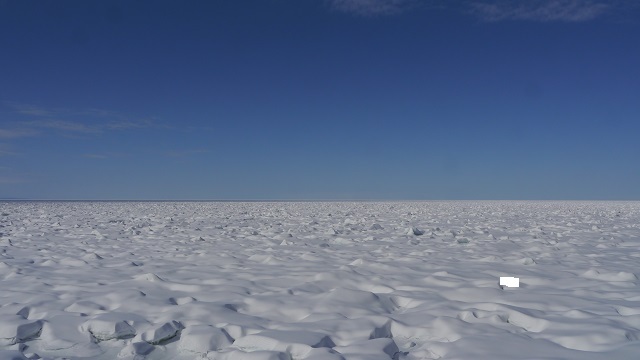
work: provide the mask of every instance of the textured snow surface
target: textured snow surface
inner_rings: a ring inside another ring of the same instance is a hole
[[[282,360],[555,359],[639,359],[640,346],[640,202],[306,202],[302,203],[40,202],[0,202],[0,359],[203,359]],[[500,286],[499,277],[519,277],[519,288]]]

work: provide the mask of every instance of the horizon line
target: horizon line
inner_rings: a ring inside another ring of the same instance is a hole
[[[542,202],[546,201],[583,202],[627,201],[629,202],[640,201],[640,199],[525,199],[527,198],[519,199],[364,199],[360,198],[354,199],[306,199],[302,198],[298,199],[59,199],[53,198],[49,199],[45,198],[0,198],[0,202],[27,202],[31,201],[36,202],[429,202],[448,201],[453,202],[457,201],[461,202],[466,201],[478,201],[482,202],[497,201],[513,202],[522,201],[538,201]]]

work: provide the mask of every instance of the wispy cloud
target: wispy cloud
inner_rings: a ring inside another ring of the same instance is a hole
[[[40,116],[53,116],[53,113],[47,110],[30,105],[24,104],[20,104],[9,102],[5,102],[5,106],[6,105],[13,108],[14,112],[25,115]]]
[[[363,16],[370,16],[387,15],[399,13],[411,7],[415,2],[411,0],[328,0],[330,7],[338,11],[350,13]]]
[[[169,157],[182,157],[199,154],[208,153],[210,152],[210,150],[204,149],[190,149],[188,150],[177,150],[165,152],[165,155]]]
[[[62,131],[66,132],[85,133],[96,133],[101,131],[101,126],[97,125],[92,125],[86,124],[79,122],[67,121],[61,120],[48,119],[44,120],[25,121],[21,122],[20,121],[20,125],[29,127],[33,129],[49,129]]]
[[[8,139],[15,138],[29,137],[38,135],[38,132],[33,129],[27,128],[0,128],[0,138]]]
[[[164,127],[152,119],[134,119],[119,113],[111,111],[91,108],[87,109],[45,108],[32,105],[9,102],[3,102],[4,107],[17,119],[0,129],[0,138],[21,138],[42,135],[53,131],[66,135],[73,136],[102,133],[109,131],[119,131],[131,129],[139,129],[155,127]]]
[[[8,167],[0,166],[0,184],[14,184],[23,183],[27,181],[22,177],[16,175],[13,169]]]
[[[56,117],[61,115],[70,116],[78,116],[101,117],[110,118],[117,117],[121,117],[122,115],[116,112],[102,109],[92,108],[87,108],[77,109],[59,107],[51,108],[43,107],[32,104],[28,104],[11,101],[3,101],[2,105],[12,111],[13,113],[38,117]]]
[[[95,152],[85,153],[79,156],[86,158],[93,159],[105,159],[122,158],[127,157],[132,154],[120,152],[113,152],[107,151],[109,152]]]
[[[155,127],[160,127],[160,125],[149,119],[143,119],[141,120],[133,121],[127,120],[115,121],[105,124],[105,128],[111,130],[116,130],[135,129]]]
[[[13,150],[8,143],[0,143],[0,157],[13,156],[19,155],[20,154],[14,151]],[[2,170],[3,169],[0,165],[0,170]]]
[[[105,159],[109,158],[109,156],[102,154],[83,154],[82,156],[86,158],[97,159]]]
[[[427,9],[449,9],[469,13],[487,22],[493,22],[513,20],[545,22],[582,22],[596,19],[608,14],[622,14],[627,10],[640,8],[640,3],[636,0],[493,0],[357,0],[325,0],[331,9],[342,12],[371,17],[403,13],[408,10]]]
[[[503,0],[499,1],[470,3],[471,12],[486,21],[492,22],[508,20],[520,20],[546,22],[582,22],[592,20],[606,13],[614,7],[620,1],[612,0],[607,1],[585,0]]]
[[[0,184],[17,184],[26,182],[24,179],[16,177],[0,175]]]
[[[12,156],[17,155],[17,153],[10,151],[0,149],[0,157],[8,156]]]

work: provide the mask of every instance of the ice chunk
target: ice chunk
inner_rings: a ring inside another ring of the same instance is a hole
[[[42,329],[43,322],[41,320],[35,321],[29,320],[20,315],[0,315],[0,346],[5,346],[23,342],[34,338],[38,337]]]
[[[28,358],[19,351],[17,350],[0,350],[0,359],[5,360],[27,360],[30,358]]]
[[[155,345],[160,344],[169,340],[175,337],[184,327],[180,322],[176,321],[171,321],[164,324],[156,328],[147,331],[141,334],[140,338],[144,341],[151,344]]]
[[[368,229],[373,230],[381,230],[385,229],[380,225],[381,224],[375,223]]]

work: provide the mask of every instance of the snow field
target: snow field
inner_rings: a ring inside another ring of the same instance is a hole
[[[640,352],[640,291],[638,278],[640,258],[640,202],[466,202],[302,202],[245,203],[97,202],[0,202],[0,359],[284,359],[288,360],[375,359],[637,359]],[[510,287],[499,280],[503,277],[517,278],[519,287]]]

